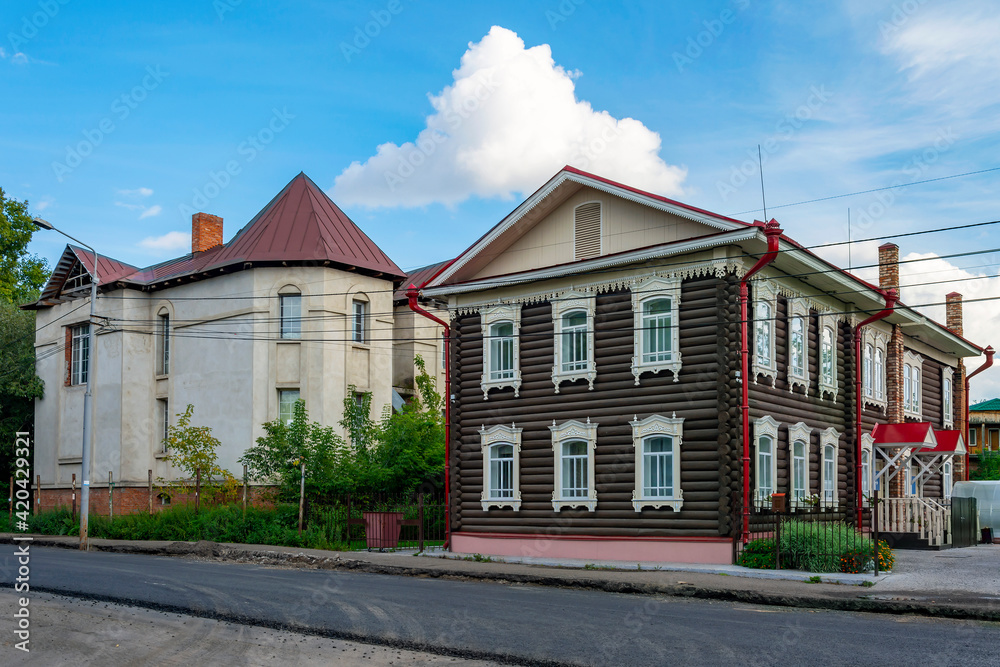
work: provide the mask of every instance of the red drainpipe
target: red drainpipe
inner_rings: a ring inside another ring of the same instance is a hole
[[[776,258],[779,248],[780,237],[783,231],[774,218],[762,226],[767,239],[768,250],[742,278],[740,284],[741,334],[742,436],[743,459],[742,474],[743,489],[742,536],[744,544],[749,540],[750,493],[749,473],[750,469],[749,385],[748,309],[748,281],[756,273]]]
[[[884,309],[861,322],[854,328],[853,337],[854,341],[856,374],[855,383],[856,409],[855,432],[856,437],[855,458],[856,519],[856,526],[862,526],[862,512],[863,500],[861,495],[862,481],[862,469],[861,465],[862,449],[862,417],[863,407],[862,384],[862,350],[861,331],[864,326],[887,317],[892,313],[899,297],[898,292],[895,288],[882,292],[886,303]]]
[[[983,365],[970,374],[966,376],[964,384],[965,394],[965,420],[964,420],[966,432],[964,440],[968,440],[968,433],[971,427],[969,409],[969,382],[972,377],[989,368],[993,365],[994,350],[991,346],[987,346],[984,351],[986,359]],[[965,475],[967,481],[970,475],[970,463],[968,447],[967,446],[965,458]]]
[[[442,326],[444,330],[445,339],[448,343],[445,348],[445,365],[446,374],[444,398],[445,403],[445,496],[446,516],[444,550],[448,550],[450,542],[450,514],[451,510],[450,503],[450,459],[451,399],[450,364],[450,328],[449,324],[422,308],[417,301],[419,292],[412,282],[406,293],[409,309],[425,317]]]

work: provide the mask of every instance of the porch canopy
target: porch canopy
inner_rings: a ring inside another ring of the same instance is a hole
[[[965,456],[966,448],[961,432],[957,430],[939,430],[934,433],[937,444],[933,449],[927,448],[918,449],[913,452],[915,462],[920,468],[916,479],[921,482],[942,471],[943,465],[957,455]]]
[[[874,474],[876,487],[881,479],[888,483],[899,472],[902,462],[909,460],[916,452],[933,451],[939,446],[932,424],[927,421],[917,423],[877,424],[872,431],[874,451],[885,464]]]

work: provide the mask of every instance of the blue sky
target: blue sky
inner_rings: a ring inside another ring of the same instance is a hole
[[[455,256],[566,162],[721,213],[734,214],[760,207],[759,174],[751,158],[762,144],[768,211],[794,237],[807,244],[846,240],[848,207],[859,238],[996,219],[998,171],[793,207],[777,205],[999,167],[1000,21],[990,2],[879,1],[809,2],[600,2],[585,0],[457,4],[394,0],[337,3],[180,0],[168,4],[66,0],[8,0],[0,10],[0,84],[8,102],[0,112],[0,184],[13,197],[30,200],[31,210],[117,259],[144,266],[185,252],[192,209],[224,216],[227,240],[299,171],[306,171],[401,267],[410,268]],[[903,289],[908,303],[928,303],[953,288],[972,298],[1000,295],[997,254],[913,264],[911,282],[928,275],[962,282]],[[922,236],[900,240],[902,253],[943,254],[1000,247],[1000,229]],[[984,345],[1000,323],[996,302],[967,306],[968,335]],[[52,262],[65,244],[52,235],[37,235],[32,249]],[[875,242],[854,247],[853,264],[873,262]],[[831,259],[846,265],[846,247],[825,251]],[[1000,373],[981,385],[1000,394]],[[420,162],[414,170],[398,169],[399,159]]]

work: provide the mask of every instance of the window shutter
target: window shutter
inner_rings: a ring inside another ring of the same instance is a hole
[[[599,256],[601,252],[601,205],[598,201],[578,206],[575,210],[575,259],[580,260]]]

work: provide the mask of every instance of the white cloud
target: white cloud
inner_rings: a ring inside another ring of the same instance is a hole
[[[687,168],[670,165],[660,158],[661,137],[633,118],[617,119],[576,97],[574,80],[581,74],[555,64],[548,44],[527,48],[518,34],[495,25],[479,43],[471,43],[453,74],[454,82],[429,99],[434,111],[415,140],[398,145],[390,142],[378,146],[376,154],[363,163],[355,161],[336,178],[332,196],[341,204],[374,207],[421,206],[433,203],[456,204],[470,197],[510,197],[517,193],[531,192],[567,164],[661,194],[680,195]]]
[[[50,197],[43,197],[40,201],[35,204],[37,211],[41,212],[48,208],[55,201]]]
[[[117,191],[120,196],[134,198],[151,196],[154,192],[151,188],[141,187],[136,189],[122,189]]]
[[[28,60],[27,56],[21,52],[17,52],[11,56],[11,62],[17,64],[27,64]]]
[[[159,205],[154,205],[142,211],[139,220],[152,217],[159,215],[162,211],[162,207]]]
[[[139,242],[139,246],[145,249],[157,251],[174,251],[190,248],[191,237],[189,232],[173,231],[158,237],[148,237]]]

